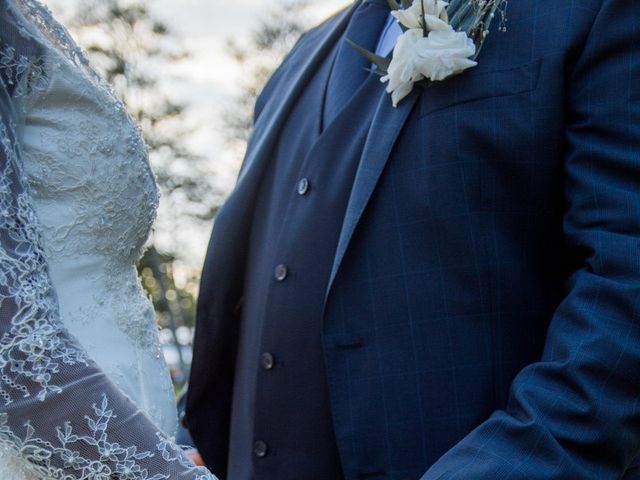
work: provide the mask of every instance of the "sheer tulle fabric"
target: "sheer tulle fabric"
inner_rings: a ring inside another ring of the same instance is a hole
[[[80,341],[71,333],[61,318],[57,292],[50,274],[50,258],[56,250],[45,246],[41,218],[37,215],[21,145],[25,106],[41,92],[49,88],[53,74],[47,61],[49,45],[39,41],[16,3],[1,1],[0,15],[0,379],[0,476],[14,480],[29,479],[82,479],[109,480],[214,479],[206,470],[194,467],[180,450],[91,358]],[[116,249],[112,254],[126,264],[136,256],[137,244],[129,247],[126,255]],[[28,1],[19,7],[40,10],[41,6]],[[61,44],[70,45],[60,29]],[[51,23],[51,32],[56,35],[57,24]],[[64,237],[77,247],[70,234]],[[41,19],[45,24],[48,18],[44,14]]]

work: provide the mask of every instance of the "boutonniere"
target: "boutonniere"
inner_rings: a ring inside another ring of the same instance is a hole
[[[348,40],[353,46],[370,60],[377,68],[376,72],[382,76],[381,81],[387,84],[386,91],[391,94],[394,107],[411,92],[415,84],[426,86],[462,72],[477,65],[476,60],[486,37],[489,33],[489,28],[496,15],[500,15],[500,31],[505,30],[507,0],[453,0],[449,2],[440,0],[401,0],[387,0],[403,32],[398,39],[391,59],[379,56],[363,48]]]

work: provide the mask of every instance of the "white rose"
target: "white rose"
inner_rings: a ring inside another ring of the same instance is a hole
[[[445,8],[448,6],[448,2],[442,0],[414,0],[410,8],[402,10],[396,10],[391,13],[398,21],[400,23],[409,29],[417,29],[422,28],[423,2],[424,1],[424,11],[425,17],[429,16],[441,19],[445,21],[447,20],[446,12]]]
[[[409,29],[400,36],[393,52],[393,56],[382,82],[388,82],[386,89],[391,94],[394,107],[413,90],[413,84],[426,78],[432,81],[439,81],[477,65],[471,58],[476,52],[476,46],[466,33],[454,31],[448,21],[445,7],[449,4],[442,0],[415,0],[410,8],[392,12],[395,18]],[[428,32],[427,38],[423,36],[423,24]]]
[[[412,91],[414,83],[426,78],[432,81],[441,81],[452,75],[477,65],[478,63],[468,58],[475,54],[476,48],[472,40],[463,32],[456,32],[449,25],[448,29],[434,30],[425,38],[421,29],[410,29],[400,36],[394,49],[393,56],[386,75],[382,77],[381,82],[389,82],[385,90],[391,94],[394,107]]]
[[[394,107],[405,97],[411,92],[414,83],[423,79],[425,77],[420,74],[416,67],[418,41],[424,39],[422,29],[412,29],[407,31],[399,37],[393,52],[393,57],[387,71],[387,74],[381,78],[381,82],[388,82],[386,91],[392,95],[392,100]]]
[[[415,44],[416,51],[415,68],[421,75],[433,81],[439,81],[477,65],[475,61],[468,59],[476,53],[475,45],[465,32],[456,32],[449,25],[448,29],[431,30],[427,37],[420,38]]]

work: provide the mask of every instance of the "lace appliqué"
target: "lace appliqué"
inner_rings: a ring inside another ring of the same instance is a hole
[[[25,437],[17,436],[7,423],[7,414],[0,414],[0,444],[14,451],[28,461],[30,473],[49,479],[63,479],[76,477],[65,476],[55,464],[63,465],[65,470],[79,473],[77,478],[98,480],[168,480],[170,476],[163,474],[150,474],[143,461],[160,454],[164,461],[172,462],[176,461],[186,468],[194,470],[194,480],[208,480],[212,478],[204,469],[199,472],[185,461],[184,457],[170,440],[158,433],[157,453],[140,449],[135,446],[123,446],[116,442],[109,442],[107,433],[111,422],[118,417],[110,407],[107,396],[103,395],[101,405],[93,405],[93,416],[85,416],[89,434],[76,434],[70,422],[56,428],[58,443],[46,441],[36,436],[35,430],[30,423],[25,424]],[[80,451],[86,451],[88,447],[99,454],[100,461],[94,458],[87,458],[81,455]]]
[[[0,396],[6,405],[12,402],[12,393],[17,392],[26,398],[32,395],[43,401],[48,393],[61,391],[59,387],[50,383],[52,374],[57,373],[61,364],[73,365],[79,363],[86,363],[86,356],[82,349],[65,338],[65,330],[59,319],[55,295],[45,266],[44,255],[38,232],[38,221],[30,205],[28,192],[20,191],[12,183],[12,179],[21,178],[21,172],[13,170],[19,166],[18,159],[5,126],[0,124],[0,137],[4,154],[8,161],[0,176],[0,231],[6,232],[8,240],[16,246],[10,254],[0,243],[0,293],[0,308],[7,299],[16,305],[17,311],[9,329],[0,338]],[[39,387],[37,392],[30,391],[35,384]]]
[[[44,61],[42,57],[36,56],[27,56],[19,54],[12,46],[0,44],[0,80],[6,86],[14,90],[13,97],[23,97],[35,92],[45,91],[48,87],[48,78],[45,72]]]

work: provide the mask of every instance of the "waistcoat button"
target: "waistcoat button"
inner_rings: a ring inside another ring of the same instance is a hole
[[[266,370],[270,370],[274,368],[275,362],[274,356],[270,353],[266,352],[261,355],[261,366]]]
[[[286,265],[282,264],[279,265],[275,267],[275,276],[276,280],[281,281],[285,280],[287,276],[288,272]]]
[[[299,180],[297,189],[297,193],[302,196],[308,193],[310,187],[310,183],[308,179],[307,178],[303,178]]]
[[[261,458],[266,456],[268,452],[268,448],[267,444],[263,441],[258,441],[254,442],[254,446],[253,451],[255,456]]]

